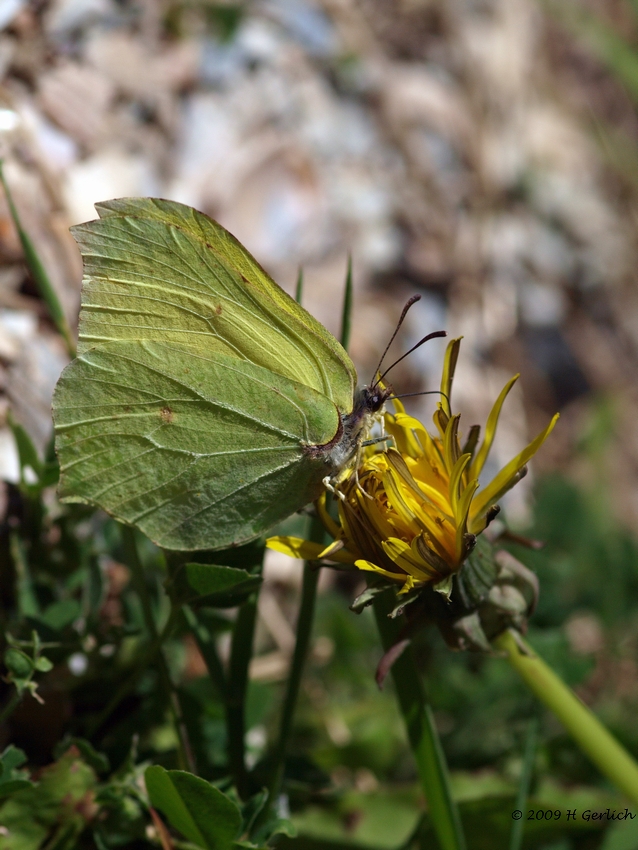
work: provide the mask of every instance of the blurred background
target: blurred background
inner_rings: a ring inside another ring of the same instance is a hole
[[[0,0],[0,156],[25,227],[35,242],[73,326],[77,321],[82,264],[67,227],[94,217],[94,202],[120,196],[160,196],[196,206],[225,225],[290,293],[300,267],[305,271],[304,305],[336,334],[348,255],[353,256],[355,294],[351,353],[363,382],[368,381],[408,296],[421,294],[394,348],[397,355],[431,330],[464,337],[453,391],[463,430],[484,419],[505,381],[518,371],[522,378],[508,399],[486,476],[491,476],[560,411],[560,423],[505,506],[509,523],[548,541],[544,552],[513,551],[541,576],[541,603],[531,633],[537,644],[634,753],[638,755],[638,426],[638,112],[638,3],[633,0],[277,0],[220,3],[195,0]],[[378,697],[371,677],[378,655],[372,622],[346,611],[353,591],[327,575],[298,743],[337,784],[359,794],[358,803],[334,820],[333,833],[363,840],[365,828],[381,842],[383,808],[367,815],[359,799],[386,782],[401,787],[411,769],[391,696]],[[508,671],[484,659],[451,656],[438,637],[430,636],[421,653],[437,719],[462,794],[514,787],[524,722],[538,710]],[[16,450],[6,418],[10,407],[42,451],[50,436],[50,397],[67,356],[25,267],[4,194],[0,199],[0,464],[2,517],[19,474]],[[299,571],[295,563],[273,557],[268,565],[254,687],[275,690],[287,672]],[[544,725],[543,764],[561,788],[600,781],[550,718]],[[397,393],[437,388],[445,343],[438,339],[422,348],[392,373]],[[269,721],[269,700],[255,699],[254,745],[257,759]],[[428,423],[436,400],[427,395],[407,406]],[[202,674],[193,646],[186,677]],[[408,833],[413,802],[405,802]]]

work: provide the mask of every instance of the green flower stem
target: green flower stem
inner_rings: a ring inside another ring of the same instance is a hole
[[[466,846],[460,818],[450,790],[447,766],[430,707],[427,701],[411,646],[408,646],[392,667],[392,673],[399,703],[403,715],[421,783],[427,802],[431,822],[442,850],[464,850]],[[400,638],[400,620],[388,618],[396,601],[393,593],[384,593],[374,598],[374,610],[383,647],[387,652]]]
[[[221,698],[225,700],[226,690],[226,678],[222,663],[216,648],[214,638],[206,627],[200,620],[195,612],[187,605],[183,605],[182,611],[188,626],[194,636],[210,677]]]
[[[109,701],[99,714],[88,726],[85,733],[87,738],[92,739],[99,731],[124,698],[133,691],[143,674],[154,661],[156,656],[164,642],[172,632],[177,618],[177,611],[173,609],[162,631],[156,639],[141,653],[136,667],[130,675],[123,681]]]
[[[151,600],[146,583],[143,566],[140,560],[136,544],[134,530],[129,526],[121,525],[122,540],[125,552],[126,562],[131,570],[132,579],[141,602],[145,623],[153,644],[158,646],[157,653],[158,670],[163,687],[168,695],[171,713],[178,740],[178,758],[182,769],[195,772],[195,765],[181,706],[175,686],[171,678],[167,662],[163,652],[159,634],[153,613]]]
[[[273,765],[269,787],[269,809],[273,806],[279,795],[283,779],[286,755],[293,725],[293,721],[305,662],[307,656],[313,625],[320,568],[310,562],[304,562],[301,599],[297,623],[296,639],[281,717],[279,735],[273,755]],[[309,541],[323,543],[325,534],[325,530],[318,516],[314,516],[311,522],[308,537]]]
[[[239,796],[244,800],[250,796],[250,784],[245,762],[245,705],[248,682],[249,664],[251,659],[257,612],[257,593],[254,593],[240,607],[234,627],[226,691],[226,717],[228,737],[228,754],[231,773]]]
[[[518,636],[506,631],[493,642],[496,648],[506,653],[510,663],[541,702],[554,713],[582,750],[608,779],[612,782],[634,803],[638,805],[638,765],[595,716],[533,650]]]

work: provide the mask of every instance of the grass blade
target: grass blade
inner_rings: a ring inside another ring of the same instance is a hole
[[[303,269],[301,266],[298,271],[298,275],[296,283],[295,292],[295,300],[300,304],[302,303],[303,291]]]
[[[530,722],[526,739],[522,771],[516,802],[515,809],[523,812],[523,817],[513,823],[510,839],[509,850],[521,850],[524,831],[526,806],[531,784],[538,734],[538,721],[535,717]]]
[[[349,255],[346,275],[342,313],[340,341],[344,349],[348,350],[351,332],[351,320],[353,304],[352,260],[351,255]]]
[[[11,216],[17,230],[24,253],[25,259],[40,295],[47,307],[50,316],[65,343],[68,353],[72,358],[76,356],[76,349],[68,323],[58,297],[51,283],[50,279],[30,238],[23,228],[9,188],[4,176],[2,161],[0,159],[0,181],[4,188]]]

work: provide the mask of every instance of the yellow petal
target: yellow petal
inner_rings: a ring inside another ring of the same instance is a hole
[[[330,515],[326,507],[327,493],[324,491],[315,504],[321,520],[324,526],[328,531],[332,537],[336,539],[340,537],[342,533],[340,528]]]
[[[471,459],[471,454],[465,454],[458,458],[450,475],[449,494],[450,502],[456,523],[458,525],[458,511],[460,492],[460,488],[463,472]]]
[[[470,528],[471,532],[476,528],[480,528],[480,521],[491,505],[495,503],[513,477],[530,459],[536,452],[552,431],[559,417],[558,412],[552,419],[547,428],[543,431],[520,453],[503,468],[484,490],[479,493],[472,502],[470,513],[471,519]]]
[[[457,562],[460,562],[463,555],[464,545],[464,537],[468,530],[468,517],[473,497],[479,485],[478,479],[473,479],[464,490],[459,500],[457,512],[455,516],[457,524],[456,535],[456,554]]]
[[[394,533],[394,529],[387,519],[387,511],[384,512],[376,499],[371,500],[357,492],[357,498],[360,512],[365,514],[373,526],[379,537],[384,538],[390,536]]]
[[[383,477],[383,482],[391,507],[403,525],[413,534],[417,534],[422,530],[419,521],[420,507],[419,503],[407,487],[401,486],[401,482],[397,473],[391,468]]]
[[[503,404],[507,396],[515,383],[519,377],[519,373],[507,382],[493,406],[486,423],[484,440],[469,470],[468,474],[470,478],[478,478],[486,461],[492,445],[496,431],[498,421]]]
[[[267,539],[266,543],[266,547],[275,551],[281,552],[293,558],[308,560],[318,560],[326,547],[322,544],[304,540],[300,538],[288,536],[276,536]],[[343,548],[341,551],[330,555],[330,559],[339,563],[354,564],[356,557]]]
[[[412,590],[417,584],[414,580],[412,576],[408,575],[405,580],[405,582],[403,586],[398,592],[399,595],[402,595]]]
[[[442,512],[449,515],[451,512],[446,486],[446,493],[441,492],[426,482],[422,481],[416,481],[408,464],[398,451],[393,452],[388,452],[386,456],[390,464],[398,474],[402,482],[412,493],[417,500],[420,507],[423,507],[424,496]],[[418,463],[412,459],[408,459],[412,461],[413,468],[418,469]]]
[[[386,424],[388,432],[394,437],[397,448],[403,456],[418,457],[422,454],[422,449],[411,428],[409,423],[418,421],[403,413],[397,413],[392,419],[388,419]]]
[[[360,559],[355,562],[355,566],[359,569],[377,573],[389,579],[403,583],[406,581],[406,577],[405,573],[394,573],[377,566],[371,562],[366,560]]]
[[[450,402],[453,380],[460,347],[462,336],[451,340],[447,345],[444,361],[441,384],[441,391],[444,395],[441,400],[440,405],[448,417],[452,415],[451,412]]]
[[[343,539],[337,539],[332,542],[321,551],[318,556],[319,559],[329,558],[338,552],[339,552],[345,547],[345,543]]]
[[[383,549],[386,554],[393,561],[406,573],[421,582],[427,581],[430,577],[429,572],[425,570],[420,560],[415,558],[411,548],[406,542],[396,538],[392,538],[382,542]]]
[[[460,444],[458,438],[458,430],[460,414],[456,414],[450,418],[446,426],[444,436],[444,451],[445,465],[447,470],[450,475],[461,454]]]
[[[424,456],[434,465],[443,464],[443,456],[437,445],[427,430],[420,421],[413,417],[406,415],[397,415],[397,424],[418,438],[417,449],[409,456],[417,458]]]
[[[452,519],[445,514],[439,515],[428,503],[418,500],[412,489],[404,485],[398,473],[392,468],[382,475],[383,484],[393,513],[407,534],[414,536],[425,530],[429,533],[432,538],[433,545],[443,557],[453,558],[455,549],[454,523]],[[386,538],[392,535],[382,535]]]

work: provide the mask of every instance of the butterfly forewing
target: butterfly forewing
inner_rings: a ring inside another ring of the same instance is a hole
[[[216,350],[262,366],[315,389],[333,401],[343,414],[351,412],[356,373],[348,356],[331,334],[272,281],[247,251],[227,231],[206,216],[178,203],[149,199],[121,199],[97,205],[102,219],[75,227],[73,231],[84,257],[85,273],[80,324],[80,352],[117,340],[156,340],[176,343],[207,351]]]

